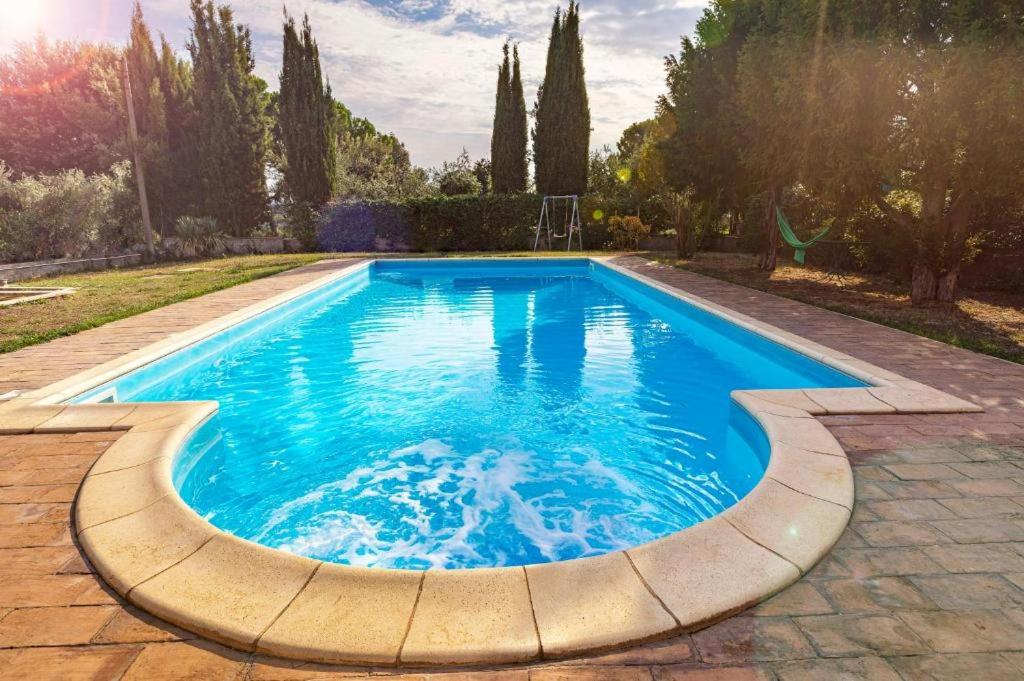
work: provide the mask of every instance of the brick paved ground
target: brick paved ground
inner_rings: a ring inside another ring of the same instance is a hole
[[[228,650],[152,620],[109,593],[84,562],[69,532],[71,502],[84,472],[117,435],[110,433],[0,437],[0,679],[243,679],[260,680],[325,679],[382,674],[435,681],[675,680],[770,679],[1024,679],[1024,368],[696,275],[626,258],[622,263],[659,279],[902,374],[983,404],[989,410],[983,415],[832,417],[823,419],[846,448],[855,467],[858,501],[852,525],[834,552],[802,580],[763,606],[703,631],[623,653],[528,668],[450,672],[329,668],[270,660]],[[41,385],[319,276],[329,264],[248,284],[0,358],[0,391]]]

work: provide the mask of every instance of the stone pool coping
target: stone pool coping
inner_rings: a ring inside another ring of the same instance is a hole
[[[760,423],[772,446],[765,477],[750,494],[722,515],[649,544],[592,558],[523,567],[421,572],[346,567],[295,556],[242,540],[212,527],[181,500],[170,481],[173,458],[192,432],[217,410],[216,402],[143,404],[60,404],[76,395],[370,264],[357,264],[94,369],[0,405],[0,434],[127,430],[95,464],[81,485],[75,507],[75,529],[79,542],[102,577],[125,599],[176,625],[240,649],[305,660],[372,665],[417,665],[507,663],[575,656],[696,630],[753,605],[796,581],[829,551],[847,524],[853,505],[853,478],[844,452],[815,414],[975,412],[979,407],[606,262],[602,264],[873,384],[867,388],[736,392],[733,399]]]

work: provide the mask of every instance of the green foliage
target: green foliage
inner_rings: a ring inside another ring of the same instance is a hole
[[[795,187],[810,194],[840,235],[863,239],[867,215],[900,236],[871,235],[870,241],[900,245],[900,255],[889,259],[913,265],[912,296],[915,302],[952,301],[960,268],[972,258],[997,206],[1014,214],[1024,180],[1024,47],[1024,26],[1012,3],[954,0],[950,2],[808,3],[801,0],[715,0],[699,22],[696,40],[684,40],[681,53],[668,60],[668,92],[659,107],[673,118],[676,127],[660,145],[666,158],[665,175],[669,185],[747,224],[759,223],[764,235],[763,267],[772,269],[778,242],[773,218],[775,202],[791,200]]]
[[[464,149],[454,162],[444,162],[441,168],[435,171],[433,181],[439,193],[445,196],[456,196],[482,193],[483,188],[466,150]]]
[[[284,179],[286,191],[294,203],[309,208],[319,208],[332,197],[337,176],[337,157],[336,108],[329,85],[325,86],[321,68],[317,43],[313,38],[308,15],[304,19],[300,36],[293,18],[286,15],[284,34],[283,64],[280,76],[280,93],[278,109],[278,124],[285,154]]]
[[[530,246],[541,202],[540,196],[531,194],[484,194],[447,197],[424,197],[404,201],[358,202],[345,202],[334,205],[325,215],[319,233],[320,247],[329,251],[397,250],[402,251],[435,252],[521,250]]]
[[[509,55],[509,42],[503,45],[503,60],[499,68],[494,120],[491,144],[491,171],[493,191],[500,193],[514,193],[526,191],[528,179],[527,148],[527,124],[525,102],[521,77],[518,47],[514,47],[512,62]]]
[[[287,233],[294,238],[299,239],[304,249],[315,250],[317,243],[316,235],[317,227],[320,217],[317,209],[305,202],[292,201],[286,205],[287,224]]]
[[[480,193],[490,193],[492,190],[491,178],[492,180],[492,167],[491,162],[487,159],[478,159],[473,165],[473,173],[481,187]]]
[[[412,166],[409,155],[404,145],[392,135],[380,135],[369,125],[355,125],[339,132],[338,155],[338,184],[336,195],[343,200],[368,200],[403,199],[426,195],[430,192],[428,175],[424,170]]]
[[[168,44],[164,40],[159,56],[143,16],[141,6],[136,2],[131,21],[129,45],[125,51],[125,60],[132,88],[132,98],[139,134],[139,151],[146,177],[151,217],[157,231],[162,234],[170,233],[176,218],[197,201],[195,183],[186,179],[196,172],[195,154],[185,151],[194,149],[190,133],[194,118],[191,108],[191,99],[184,94],[188,65],[181,65]],[[189,133],[181,134],[181,125],[189,125]],[[172,126],[174,130],[173,148],[171,133]]]
[[[202,217],[182,216],[175,222],[175,233],[178,240],[178,249],[180,255],[188,257],[220,255],[224,250],[225,244],[224,234],[220,231],[216,219],[209,217]]]
[[[115,48],[103,45],[63,42],[50,43],[40,34],[34,41],[16,44],[12,51],[0,58],[0,157],[14,174],[52,174],[70,168],[77,168],[87,175],[104,172],[115,162],[125,157],[123,103],[119,74],[119,54]]]
[[[644,224],[640,218],[635,216],[611,216],[608,221],[608,231],[612,241],[612,247],[618,250],[638,250],[640,241],[650,235],[651,229],[649,225]]]
[[[174,223],[180,216],[196,212],[203,201],[201,190],[200,152],[197,129],[200,124],[195,104],[192,68],[190,63],[178,58],[168,41],[162,38],[159,68],[159,79],[165,107],[166,135],[163,145],[163,153],[150,185],[155,187],[160,199],[152,208],[154,222],[160,227],[161,233],[170,234]]]
[[[191,0],[192,34],[188,47],[193,64],[194,100],[200,121],[196,134],[199,151],[199,174],[204,213],[214,217],[231,235],[244,236],[270,218],[265,173],[268,152],[269,130],[266,114],[266,84],[255,76],[251,34],[247,27],[234,24],[233,13],[228,6],[214,7],[212,0]]]
[[[527,192],[529,184],[529,172],[527,150],[529,133],[526,107],[518,46],[514,46],[513,53],[512,75],[510,85],[511,101],[509,105],[510,109],[510,116],[508,120],[508,145],[510,149],[509,192]]]
[[[583,63],[583,45],[579,30],[579,5],[572,0],[566,12],[557,11],[551,28],[544,80],[538,91],[534,114],[536,123],[533,132],[535,176],[538,192],[547,195],[581,195],[586,193],[590,148],[590,115]]]
[[[0,261],[20,261],[82,256],[87,254],[115,252],[140,242],[139,218],[134,200],[130,166],[123,162],[114,166],[108,173],[89,175],[80,170],[66,170],[50,175],[27,175],[14,180],[12,171],[0,162]]]

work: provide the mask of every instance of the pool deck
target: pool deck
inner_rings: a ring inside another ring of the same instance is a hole
[[[627,257],[617,264],[850,355],[984,406],[985,414],[825,416],[819,418],[842,443],[854,467],[857,500],[852,525],[829,556],[795,585],[756,609],[697,633],[611,655],[494,671],[444,671],[447,679],[608,679],[821,678],[953,678],[1020,678],[1024,673],[1024,396],[1024,368],[754,291]],[[0,673],[5,678],[141,678],[312,679],[404,673],[394,669],[342,669],[273,660],[203,642],[125,606],[90,571],[70,536],[71,502],[90,465],[119,437],[116,432],[0,436],[0,569],[9,578],[0,583]],[[182,303],[47,344],[0,357],[0,393],[39,388],[246,306],[315,280],[337,264],[308,267]],[[408,671],[408,679],[434,676],[430,671]]]

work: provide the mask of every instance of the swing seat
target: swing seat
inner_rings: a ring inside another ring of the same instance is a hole
[[[565,196],[544,196],[535,234],[534,251],[538,249],[542,234],[546,235],[548,247],[552,248],[554,239],[567,239],[567,249],[572,250],[572,243],[574,235],[578,237],[579,247],[582,251],[582,223],[579,212],[579,197],[571,195]],[[556,233],[551,218],[559,201],[564,202],[565,210],[561,226],[562,230]]]

